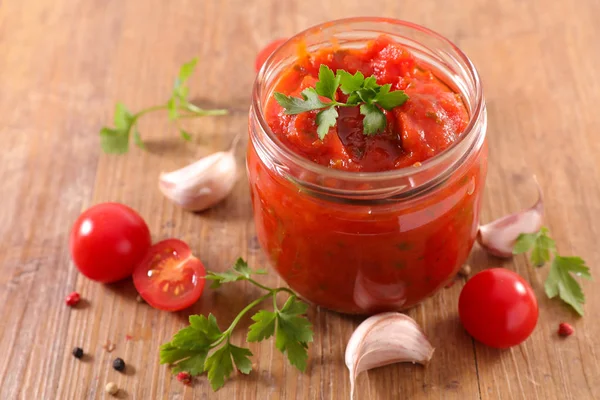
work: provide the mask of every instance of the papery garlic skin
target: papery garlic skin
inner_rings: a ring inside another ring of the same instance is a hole
[[[345,362],[350,374],[351,390],[351,399],[354,398],[355,379],[363,371],[394,363],[405,362],[427,364],[433,355],[434,349],[416,322],[404,314],[393,312],[389,312],[372,316],[359,325],[352,335],[347,346],[345,356]]]
[[[520,234],[535,233],[541,229],[543,221],[543,198],[540,186],[535,180],[538,190],[538,200],[531,208],[512,214],[502,217],[485,225],[480,226],[477,236],[478,243],[489,253],[499,257],[507,258],[512,256],[515,242]]]
[[[161,174],[159,180],[159,188],[165,196],[185,209],[192,211],[201,211],[209,208],[221,201],[232,191],[237,179],[237,164],[232,150],[224,152],[218,152],[205,157],[181,169],[168,173]]]

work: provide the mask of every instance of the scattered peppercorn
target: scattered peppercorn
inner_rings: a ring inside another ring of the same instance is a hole
[[[558,333],[558,335],[562,337],[566,337],[571,336],[574,332],[574,328],[569,324],[564,322],[559,324]]]
[[[113,362],[113,368],[118,371],[121,372],[125,369],[125,363],[123,359],[121,358],[116,358]]]
[[[81,299],[80,294],[76,292],[73,292],[66,296],[65,301],[67,305],[72,307],[79,303],[80,299]]]
[[[183,384],[188,385],[191,383],[191,375],[187,372],[179,372],[177,375],[177,380],[178,380],[183,383]]]
[[[117,385],[113,382],[109,382],[105,387],[105,391],[111,395],[115,395],[118,391],[119,390]]]
[[[82,358],[84,354],[83,349],[79,347],[75,347],[72,351],[73,356],[78,359],[80,359]]]
[[[472,271],[472,270],[469,264],[464,264],[459,271],[459,274],[464,277],[469,277]]]

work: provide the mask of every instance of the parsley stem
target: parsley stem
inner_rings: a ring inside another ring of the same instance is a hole
[[[247,281],[253,284],[258,287],[267,291],[272,292],[278,289],[272,289],[268,287],[263,285],[251,278],[248,278]]]
[[[246,280],[251,283],[260,288],[270,292],[274,294],[281,292],[285,292],[289,294],[290,295],[296,296],[296,293],[294,292],[290,289],[285,287],[281,287],[273,289],[261,284],[253,279],[251,278],[247,278]]]
[[[195,104],[188,103],[184,108],[189,111],[195,114],[204,116],[217,115],[225,115],[229,112],[228,111],[224,109],[216,109],[208,110],[200,108],[194,105]]]
[[[265,300],[274,295],[275,293],[271,292],[267,294],[258,298],[246,306],[237,316],[232,322],[228,329],[223,332],[223,338],[230,336],[235,327],[239,322],[244,315],[253,308]],[[224,339],[220,339],[215,345],[220,343]]]
[[[168,105],[157,105],[159,106],[154,106],[146,108],[133,115],[133,119],[134,121],[138,119],[142,116],[148,113],[161,110],[165,110],[168,109]]]
[[[224,109],[216,109],[212,110],[202,109],[192,104],[188,104],[187,107],[179,107],[179,111],[187,111],[193,114],[180,115],[177,119],[186,118],[193,118],[201,116],[215,116],[224,115],[228,114],[228,110]],[[142,116],[149,113],[156,111],[164,110],[168,110],[168,105],[159,105],[146,108],[133,115],[133,121],[132,126]]]
[[[249,304],[243,309],[240,312],[232,322],[228,328],[223,333],[221,338],[210,347],[213,348],[217,346],[230,336],[236,326],[247,312],[262,302],[266,300],[270,297],[274,297],[273,298],[274,309],[277,310],[276,301],[276,294],[280,292],[285,292],[293,296],[297,296],[294,292],[288,288],[282,287],[272,289],[260,284],[252,279],[247,280],[262,288],[270,292],[258,298]]]

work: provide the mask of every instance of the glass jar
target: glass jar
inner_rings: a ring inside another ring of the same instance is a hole
[[[389,310],[400,310],[412,307],[448,284],[468,257],[476,237],[487,164],[486,111],[479,76],[470,60],[447,39],[423,27],[402,21],[380,18],[353,18],[330,22],[308,29],[289,40],[270,56],[256,78],[249,116],[250,141],[246,158],[257,236],[272,265],[292,289],[309,302],[340,312],[366,314]],[[469,125],[457,141],[444,151],[419,165],[383,172],[354,172],[331,169],[303,158],[282,144],[266,123],[264,113],[265,105],[283,71],[294,64],[298,43],[309,52],[335,43],[338,48],[359,48],[383,33],[408,49],[439,78],[461,96],[470,116]]]

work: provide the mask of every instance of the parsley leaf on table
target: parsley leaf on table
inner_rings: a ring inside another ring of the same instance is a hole
[[[248,374],[252,369],[252,364],[248,357],[253,355],[249,349],[235,346],[228,342],[225,345],[217,350],[206,359],[205,366],[212,389],[216,391],[223,386],[226,379],[230,376],[233,371],[233,366],[232,357],[237,369],[244,374]]]
[[[579,283],[573,278],[572,274],[585,279],[592,279],[589,268],[585,264],[584,260],[579,257],[568,257],[556,256],[552,262],[549,275],[544,285],[546,294],[549,298],[553,298],[557,296],[566,303],[568,304],[580,315],[584,315],[583,305],[585,302],[585,297]]]
[[[209,271],[206,276],[205,279],[213,281],[211,288],[215,289],[219,287],[224,283],[233,282],[243,280],[249,280],[252,275],[263,275],[267,273],[266,271],[261,269],[257,270],[252,270],[242,258],[238,258],[231,269],[221,272],[215,272]]]
[[[198,375],[206,372],[213,390],[218,390],[233,371],[233,365],[241,372],[247,375],[253,369],[250,359],[252,353],[248,348],[235,346],[230,341],[234,329],[245,314],[267,299],[273,299],[274,311],[260,310],[252,316],[253,324],[249,327],[246,342],[258,342],[275,335],[277,348],[286,355],[291,364],[303,371],[306,367],[308,345],[313,339],[312,325],[304,315],[307,311],[309,305],[297,299],[294,292],[287,288],[269,288],[254,280],[253,276],[266,274],[265,270],[252,270],[245,261],[240,257],[230,270],[222,272],[208,272],[206,279],[212,280],[217,287],[225,283],[244,280],[268,292],[248,304],[237,316],[225,331],[221,331],[214,316],[210,314],[207,318],[201,315],[194,315],[189,317],[189,326],[182,329],[174,335],[171,341],[162,345],[160,349],[160,364],[171,364],[173,373],[185,371],[193,375]],[[278,309],[275,301],[277,294],[286,292],[289,296],[282,309]]]
[[[282,309],[277,312],[276,346],[281,352],[286,354],[290,363],[295,366],[301,371],[305,370],[308,356],[307,349],[308,343],[312,342],[313,338],[312,324],[302,315],[306,313],[308,305],[298,300],[295,296],[291,296],[287,301]]]
[[[584,315],[583,305],[585,302],[585,297],[578,281],[574,279],[573,274],[578,277],[588,279],[592,279],[589,268],[581,257],[567,257],[558,255],[555,241],[549,237],[549,231],[546,227],[542,227],[538,232],[519,235],[515,243],[513,250],[513,254],[521,254],[531,251],[530,258],[532,264],[539,267],[552,260],[549,274],[545,282],[544,286],[546,294],[549,298],[554,298],[558,296],[562,301],[569,305],[580,315]]]
[[[247,338],[248,342],[260,341],[275,335],[276,337],[276,346],[281,352],[286,354],[290,363],[303,372],[306,367],[306,362],[308,357],[307,346],[313,339],[312,325],[304,315],[308,307],[306,303],[298,300],[296,296],[290,296],[282,308],[273,312],[262,310],[256,313],[251,319],[255,322],[250,326]]]
[[[518,237],[513,250],[513,254],[521,254],[529,251],[533,248],[531,255],[531,262],[537,266],[543,266],[545,263],[550,261],[551,252],[556,251],[556,245],[553,239],[548,236],[549,231],[546,227],[542,227],[538,232],[526,234],[522,234]]]
[[[258,342],[268,338],[274,335],[277,313],[264,310],[260,310],[254,315],[251,318],[254,322],[249,328],[247,339],[248,342]]]
[[[192,118],[213,115],[223,115],[227,114],[227,110],[220,109],[212,110],[202,109],[193,104],[188,100],[189,90],[187,82],[194,70],[198,60],[195,58],[181,66],[179,73],[177,77],[170,97],[165,104],[146,108],[136,113],[132,113],[121,103],[116,104],[114,115],[114,128],[104,127],[100,130],[101,147],[105,153],[126,153],[129,148],[129,143],[132,130],[133,132],[134,143],[141,148],[146,148],[137,127],[137,123],[140,117],[151,112],[162,110],[167,110],[169,119],[175,121],[184,118]],[[188,132],[180,128],[180,135],[185,140],[190,140],[191,138]]]
[[[212,344],[216,342],[223,336],[217,324],[216,319],[211,313],[208,318],[202,315],[193,315],[189,317],[189,326],[184,328],[174,335],[172,341],[161,346],[160,351],[160,363],[172,364],[174,373],[185,371],[193,375],[197,375],[205,371],[205,361]]]
[[[360,106],[360,112],[365,117],[363,121],[363,134],[368,135],[374,135],[385,130],[387,120],[382,110],[390,110],[405,103],[409,98],[403,91],[399,90],[390,92],[391,84],[378,85],[375,76],[366,77],[359,71],[353,75],[344,70],[337,70],[335,74],[330,68],[323,64],[319,68],[318,79],[314,88],[306,88],[301,93],[301,98],[286,95],[278,92],[274,92],[274,98],[284,109],[285,114],[296,114],[316,110],[320,110],[316,117],[317,131],[319,138],[323,140],[331,127],[336,126],[338,115],[337,107],[343,107]],[[348,96],[345,102],[341,102],[336,99],[338,89]],[[323,97],[330,101],[322,100]]]

